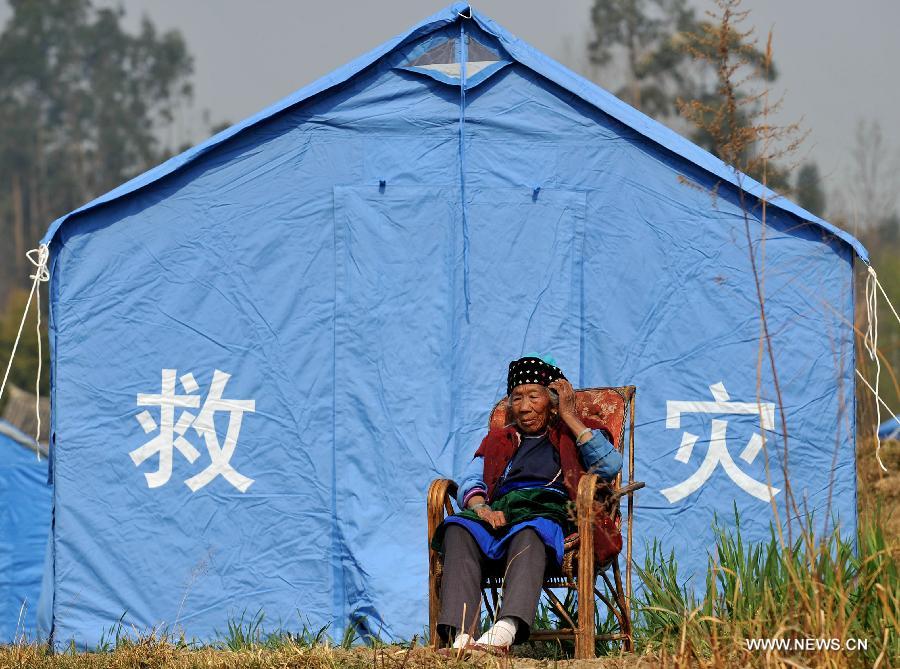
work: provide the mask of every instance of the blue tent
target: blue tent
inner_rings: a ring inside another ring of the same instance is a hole
[[[880,424],[878,431],[879,438],[884,440],[895,439],[900,439],[900,421],[893,417]]]
[[[853,300],[852,266],[867,253],[854,238],[741,175],[693,144],[531,48],[467,5],[457,3],[295,94],[54,222],[43,239],[51,248],[53,471],[56,494],[53,552],[42,619],[56,642],[90,645],[122,616],[127,629],[183,628],[190,638],[209,639],[232,618],[263,611],[269,624],[330,626],[336,637],[353,621],[386,638],[411,638],[427,625],[424,493],[431,478],[457,474],[478,446],[492,405],[504,394],[507,361],[529,351],[551,352],[576,386],[637,384],[636,478],[648,482],[635,507],[636,560],[653,538],[675,551],[685,578],[705,569],[713,519],[742,512],[745,538],[767,538],[773,503],[783,521],[795,511],[789,500],[855,528]],[[760,312],[750,250],[761,273],[784,422],[768,358],[759,363]]]
[[[0,419],[0,643],[9,643],[22,638],[33,640],[37,637],[36,619],[50,523],[52,490],[47,481],[46,448],[42,445],[36,447],[34,441],[8,422]],[[42,454],[39,461],[38,452]]]

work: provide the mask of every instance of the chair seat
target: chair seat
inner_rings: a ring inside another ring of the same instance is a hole
[[[577,562],[580,543],[580,537],[577,531],[568,535],[564,541],[564,551],[563,560],[560,568],[548,574],[547,580],[562,578],[568,582],[575,580],[577,573]],[[595,564],[595,572],[606,571],[619,556],[614,556],[602,564]]]
[[[577,531],[568,535],[564,540],[564,553],[562,563],[559,570],[563,578],[569,581],[574,581],[577,571],[577,559],[578,549],[580,545],[580,537]]]

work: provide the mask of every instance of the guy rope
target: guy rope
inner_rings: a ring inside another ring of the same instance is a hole
[[[22,317],[0,388],[0,401],[2,399],[18,346],[33,298],[34,298],[37,306],[36,330],[38,347],[38,365],[35,383],[35,404],[36,420],[35,443],[38,460],[40,460],[40,450],[37,446],[39,442],[41,423],[39,407],[40,393],[40,382],[42,362],[42,344],[40,328],[41,320],[40,293],[39,287],[40,283],[49,281],[49,273],[47,265],[49,258],[49,248],[47,244],[41,244],[38,248],[28,251],[25,256],[35,267],[34,273],[30,275],[32,286],[23,313]]]

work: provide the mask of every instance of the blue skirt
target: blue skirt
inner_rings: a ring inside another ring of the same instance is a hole
[[[496,529],[481,519],[472,510],[466,510],[446,518],[436,532],[432,545],[436,550],[442,550],[443,533],[447,526],[455,524],[460,525],[468,530],[485,556],[492,560],[505,559],[512,536],[526,528],[532,528],[556,559],[557,566],[561,565],[564,551],[564,526],[568,526],[567,497],[562,491],[542,486],[509,490],[492,503],[492,509],[503,512],[509,523]]]
[[[474,538],[480,549],[488,559],[497,560],[505,558],[510,541],[515,534],[524,529],[530,527],[535,530],[547,548],[555,555],[557,566],[562,564],[564,549],[564,538],[562,529],[559,524],[552,520],[545,518],[537,518],[520,522],[505,529],[503,536],[497,537],[481,522],[464,517],[455,515],[445,518],[444,525],[456,524],[466,528]]]

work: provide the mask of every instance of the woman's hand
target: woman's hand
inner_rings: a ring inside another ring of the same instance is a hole
[[[559,396],[559,417],[567,426],[576,440],[577,445],[581,445],[592,438],[592,433],[583,423],[578,416],[575,407],[575,391],[569,382],[564,379],[559,379],[549,384],[549,387],[555,389]],[[588,437],[585,439],[578,439],[584,436]]]
[[[547,386],[556,391],[559,397],[559,407],[558,409],[560,417],[564,420],[575,416],[575,393],[573,388],[569,381],[565,379],[558,379]]]
[[[489,506],[484,505],[474,509],[475,513],[484,521],[490,524],[493,529],[504,526],[506,523],[505,514],[501,511],[497,511],[491,510]]]

